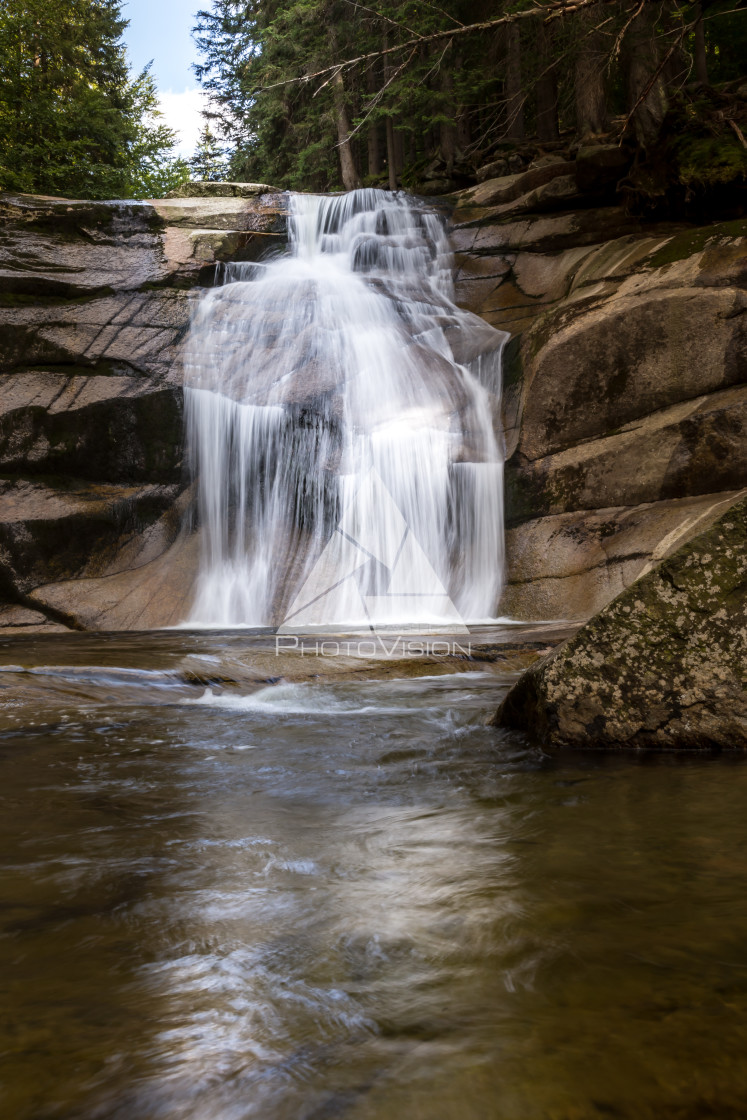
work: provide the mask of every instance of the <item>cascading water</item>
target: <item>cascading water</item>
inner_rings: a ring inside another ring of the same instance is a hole
[[[260,265],[225,265],[222,285],[203,294],[192,323],[186,366],[188,445],[197,484],[197,514],[202,536],[200,570],[189,624],[210,626],[265,625],[311,626],[442,625],[494,616],[503,569],[502,446],[495,428],[500,392],[500,351],[506,336],[453,304],[450,255],[441,219],[406,196],[366,189],[338,197],[290,195],[289,253]]]

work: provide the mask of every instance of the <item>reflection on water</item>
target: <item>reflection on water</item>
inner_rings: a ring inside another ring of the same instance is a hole
[[[747,985],[744,811],[747,771],[740,759],[594,754],[548,757],[521,739],[483,727],[510,678],[492,669],[400,680],[283,683],[227,691],[177,672],[164,643],[189,640],[173,638],[46,639],[44,673],[32,673],[31,647],[0,650],[0,775],[2,858],[0,873],[0,1078],[2,1113],[17,1120],[244,1120],[385,1120],[536,1120],[741,1118],[747,1115]]]

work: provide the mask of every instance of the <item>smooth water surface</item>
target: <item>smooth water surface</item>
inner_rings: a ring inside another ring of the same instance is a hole
[[[745,896],[747,769],[740,758],[596,753],[550,757],[526,741],[483,726],[512,677],[485,663],[466,664],[464,673],[436,662],[426,678],[205,685],[205,674],[176,672],[191,639],[184,635],[71,636],[0,645],[0,748],[2,859],[0,874],[0,1112],[14,1120],[209,1120],[347,1118],[354,1120],[537,1120],[737,1118],[747,1116],[747,900]],[[231,658],[250,667],[256,652],[251,635],[232,639]],[[198,654],[204,668],[224,655],[203,636]]]

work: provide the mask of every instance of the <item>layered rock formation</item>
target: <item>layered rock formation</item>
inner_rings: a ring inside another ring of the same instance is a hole
[[[48,198],[0,195],[0,626],[23,631],[30,627],[145,628],[179,622],[192,580],[194,542],[177,540],[187,499],[182,466],[182,349],[198,284],[212,282],[217,261],[255,258],[284,237],[284,196],[263,186],[243,184],[240,191],[151,202],[80,202]]]
[[[633,584],[558,649],[526,671],[507,696],[495,719],[496,725],[524,729],[544,744],[556,746],[699,748],[747,748],[747,498],[731,506],[717,522]]]
[[[747,396],[747,220],[698,227],[641,223],[616,204],[614,189],[625,159],[615,148],[546,155],[519,173],[488,179],[454,197],[453,227],[458,302],[512,335],[505,354],[504,417],[508,457],[506,470],[508,583],[500,610],[511,617],[586,619],[657,562],[714,522],[747,482],[745,427]],[[217,261],[256,258],[284,236],[284,197],[261,184],[189,184],[180,196],[152,203],[106,203],[0,196],[0,626],[152,627],[180,621],[191,586],[195,541],[178,536],[187,499],[181,461],[181,350],[198,286],[213,281]]]
[[[507,445],[506,487],[508,583],[500,611],[515,618],[586,618],[606,604],[643,571],[711,523],[747,482],[747,221],[741,220],[699,228],[643,223],[627,214],[607,192],[621,172],[620,155],[602,148],[579,151],[576,161],[549,155],[521,174],[489,180],[459,194],[453,218],[458,300],[492,324],[513,333],[505,355],[504,417]]]

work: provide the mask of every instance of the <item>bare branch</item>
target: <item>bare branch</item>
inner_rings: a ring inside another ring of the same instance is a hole
[[[464,28],[464,24],[449,13],[444,9],[433,3],[430,3],[429,0],[421,0],[421,3],[425,3],[426,6],[436,11],[445,16],[458,26]]]
[[[646,0],[641,0],[640,5],[629,18],[616,38],[615,43],[609,56],[608,71],[613,63],[619,56],[623,40],[632,23],[636,20],[643,10]]]
[[[333,68],[333,71],[328,79],[317,88],[312,96],[315,97],[340,74],[343,68],[341,64]]]
[[[734,131],[742,145],[747,150],[747,141],[742,131],[736,121],[729,119],[728,123]]]
[[[361,9],[367,12],[399,29],[403,29],[412,35],[417,37],[418,33],[408,26],[380,13],[356,0],[344,0],[344,2],[357,9]]]
[[[381,88],[375,95],[365,114],[348,136],[348,140],[358,132],[362,128],[381,99],[384,93],[387,88],[410,62],[414,56],[417,48],[414,48],[409,57],[394,71]],[[339,147],[340,143],[335,146]]]
[[[625,120],[623,125],[620,143],[622,145],[627,128],[638,109],[646,99],[672,56],[686,35],[695,28],[697,20],[683,26],[670,47],[652,74]]]
[[[258,93],[295,84],[306,83],[329,74],[334,78],[334,72],[348,69],[367,61],[416,47],[422,44],[510,24],[525,19],[543,17],[545,22],[587,8],[601,4],[614,2],[614,0],[576,0],[572,3],[567,3],[563,0],[550,0],[546,3],[535,3],[534,7],[493,19],[436,32],[424,36],[418,35],[411,39],[391,47],[387,47],[360,55],[329,66],[312,73],[263,86],[256,87],[251,93]]]

